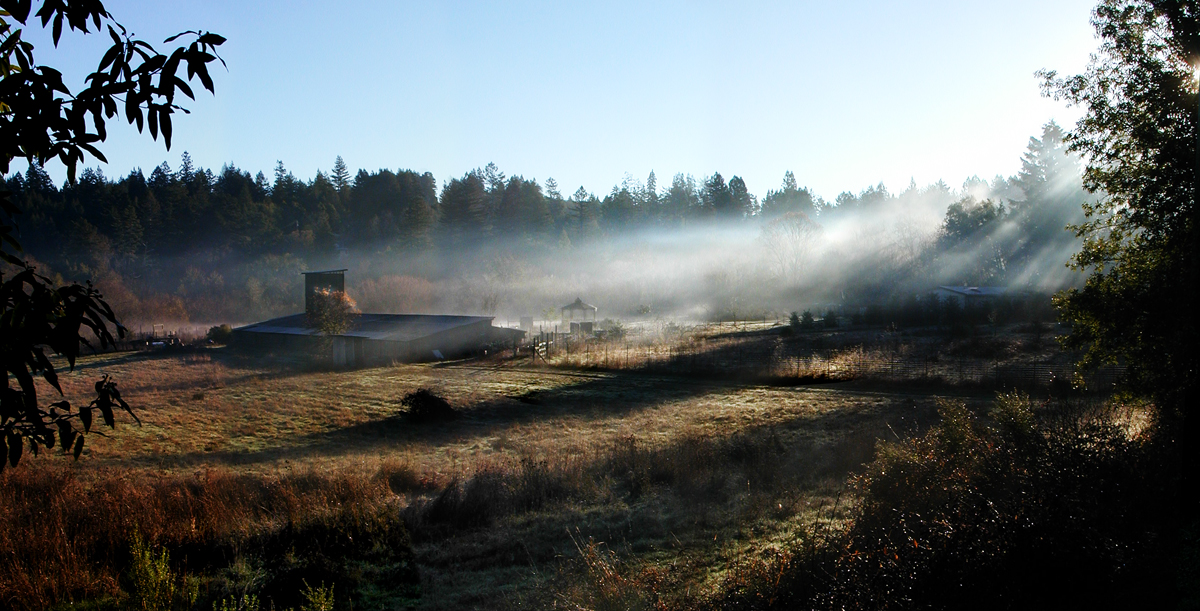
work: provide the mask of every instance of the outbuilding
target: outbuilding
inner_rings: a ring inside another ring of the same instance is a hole
[[[596,318],[597,310],[595,306],[582,302],[581,298],[577,298],[574,302],[566,305],[561,308],[562,318],[563,322],[595,322]]]
[[[330,351],[331,362],[339,366],[362,366],[396,361],[407,362],[437,360],[462,357],[481,352],[491,345],[513,346],[524,338],[524,331],[493,327],[493,317],[479,316],[415,314],[378,314],[364,313],[354,315],[349,329],[336,335],[326,336],[309,324],[308,313],[313,307],[312,294],[318,290],[343,290],[345,269],[306,273],[306,313],[298,313],[240,327],[233,330],[234,344],[244,348],[292,351],[302,354]]]
[[[596,320],[597,308],[594,306],[583,302],[582,299],[577,297],[575,301],[562,307],[561,311],[563,323],[569,326],[571,333],[580,333],[591,334]]]

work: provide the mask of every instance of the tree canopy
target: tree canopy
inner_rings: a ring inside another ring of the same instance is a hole
[[[1180,442],[1182,482],[1180,504],[1189,516],[1200,503],[1200,410],[1196,405],[1197,364],[1195,307],[1189,295],[1200,279],[1197,234],[1200,190],[1199,125],[1196,71],[1200,66],[1200,4],[1194,0],[1103,0],[1096,9],[1092,20],[1102,45],[1083,74],[1063,78],[1052,72],[1043,73],[1047,93],[1087,109],[1066,141],[1086,158],[1085,187],[1104,196],[1086,208],[1087,220],[1077,228],[1085,243],[1074,264],[1089,273],[1084,287],[1063,293],[1057,301],[1063,316],[1074,324],[1067,345],[1084,350],[1084,365],[1118,361],[1127,364],[1127,389],[1152,398],[1167,432]]]
[[[1182,398],[1195,389],[1196,365],[1194,306],[1185,295],[1197,277],[1196,228],[1198,103],[1194,68],[1200,60],[1200,3],[1174,0],[1105,0],[1095,9],[1093,21],[1101,45],[1084,74],[1069,77],[1043,72],[1046,93],[1084,107],[1086,112],[1065,141],[1085,158],[1084,186],[1103,197],[1086,207],[1087,220],[1077,227],[1086,242],[1074,263],[1089,273],[1085,287],[1062,294],[1059,302],[1064,316],[1075,324],[1068,343],[1086,351],[1085,363],[1096,364],[1120,360],[1128,365],[1130,388],[1155,397],[1168,416],[1182,407]]]

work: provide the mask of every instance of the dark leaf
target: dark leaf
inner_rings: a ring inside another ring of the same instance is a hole
[[[34,353],[36,358],[37,366],[41,371],[43,379],[62,395],[62,390],[59,383],[58,378],[53,366],[46,357],[44,351],[41,347],[36,347]]]
[[[8,462],[13,467],[17,466],[22,455],[23,447],[23,439],[18,435],[13,433],[8,436]]]
[[[218,46],[226,42],[226,38],[214,33],[206,33],[198,38],[198,43],[205,44],[212,46]]]
[[[68,451],[73,443],[76,433],[73,427],[67,422],[60,419],[57,423],[59,444],[64,453]]]
[[[84,435],[78,435],[75,440],[73,451],[74,457],[77,461],[80,456],[83,449],[84,443]]]
[[[28,18],[29,13],[31,9],[31,0],[17,0],[6,4],[5,8],[20,24],[25,24]]]
[[[165,105],[160,108],[160,122],[165,144],[167,149],[170,150],[171,144],[172,127],[170,115],[171,111],[170,107]]]
[[[202,63],[196,70],[197,77],[198,75],[204,87],[211,92],[215,92],[213,82],[208,72],[207,67]],[[189,63],[189,69],[191,66]]]
[[[174,81],[174,87],[181,91],[191,99],[195,99],[194,95],[190,87],[187,82],[175,76]]]
[[[113,64],[117,58],[121,53],[122,49],[120,43],[117,44],[109,48],[109,49],[102,58],[96,72],[100,72],[110,65],[120,66],[120,63]]]

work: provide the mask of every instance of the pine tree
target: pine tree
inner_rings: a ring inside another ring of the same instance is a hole
[[[188,183],[191,181],[194,173],[194,167],[190,156],[188,152],[184,151],[181,156],[181,165],[178,174],[178,178],[181,182]]]
[[[643,216],[651,223],[658,223],[661,219],[661,204],[657,188],[657,182],[655,173],[652,169],[647,178],[645,188],[645,212]]]
[[[743,179],[738,176],[733,176],[729,182],[729,187],[731,203],[729,215],[738,218],[753,216],[757,210],[757,203],[753,195],[748,192],[748,189]]]
[[[720,173],[716,171],[710,178],[705,181],[702,197],[703,205],[706,213],[724,216],[733,214],[733,200],[731,191]]]
[[[350,179],[350,175],[347,167],[342,157],[339,154],[336,158],[330,178],[333,185],[341,195],[345,196],[351,186]]]

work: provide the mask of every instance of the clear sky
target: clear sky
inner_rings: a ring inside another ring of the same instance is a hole
[[[779,185],[786,169],[827,200],[883,181],[893,192],[942,179],[956,188],[968,177],[1016,174],[1027,141],[1051,118],[1070,128],[1080,111],[1041,97],[1034,71],[1043,68],[1078,74],[1097,45],[1089,21],[1092,2],[1077,0],[762,2],[306,2],[257,2],[222,0],[110,1],[105,5],[131,32],[156,44],[183,29],[219,32],[229,40],[220,50],[229,67],[215,69],[216,95],[200,92],[189,116],[177,115],[172,151],[128,126],[113,126],[103,149],[111,162],[100,167],[113,178],[140,166],[146,173],[166,159],[174,169],[186,150],[197,165],[217,170],[226,163],[270,176],[277,159],[303,180],[331,167],[340,153],[350,168],[431,171],[440,183],[493,161],[508,175],[556,179],[565,195],[581,186],[602,196],[628,173],[641,180],[653,169],[662,188],[674,173],[740,175],[757,196]],[[59,50],[38,43],[38,62],[61,68],[76,89],[109,43],[107,36],[66,34]]]

